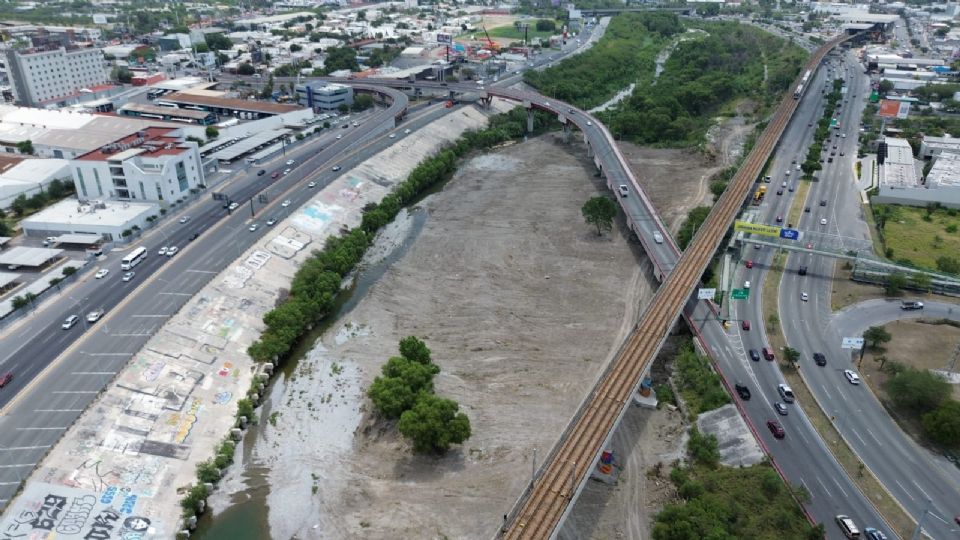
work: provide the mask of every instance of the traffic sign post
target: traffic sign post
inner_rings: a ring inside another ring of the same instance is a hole
[[[698,288],[698,299],[703,300],[705,299],[710,300],[714,299],[716,295],[716,288]]]
[[[731,292],[731,300],[747,300],[749,297],[749,289],[733,289]]]

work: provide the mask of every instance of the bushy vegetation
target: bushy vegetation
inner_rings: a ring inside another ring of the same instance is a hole
[[[60,200],[73,194],[75,190],[73,182],[66,181],[55,179],[40,192],[28,197],[24,193],[15,198],[11,204],[11,209],[17,217],[24,217],[31,213],[41,209],[48,204]]]
[[[730,402],[730,397],[724,388],[719,377],[711,368],[708,359],[697,354],[689,342],[681,348],[674,360],[674,380],[683,400],[687,403],[690,413],[695,415],[718,408]]]
[[[382,376],[377,376],[367,392],[378,413],[388,419],[399,418],[398,429],[405,436],[411,439],[416,451],[443,453],[453,444],[458,444],[469,438],[471,431],[469,419],[465,414],[458,412],[460,406],[454,401],[433,395],[433,378],[441,369],[432,362],[430,350],[425,343],[414,336],[408,336],[400,341],[401,356],[390,358],[382,367]]]
[[[894,374],[885,384],[885,388],[895,409],[913,421],[918,421],[923,430],[923,435],[930,440],[945,447],[956,448],[960,447],[960,402],[951,398],[952,386],[941,375],[925,370],[920,370],[895,362],[890,362],[887,371]]]
[[[706,219],[711,211],[711,207],[705,206],[701,206],[693,208],[689,211],[687,217],[681,227],[677,234],[677,244],[682,251],[689,245],[699,228]]]

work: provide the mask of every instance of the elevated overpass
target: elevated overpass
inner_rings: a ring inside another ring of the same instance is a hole
[[[521,102],[530,110],[539,109],[555,114],[565,126],[570,122],[581,130],[595,163],[605,176],[610,188],[626,183],[637,196],[643,211],[633,212],[631,197],[621,198],[631,228],[637,235],[654,264],[656,276],[662,284],[619,354],[607,367],[510,513],[499,534],[508,539],[549,538],[555,536],[597,462],[601,450],[607,446],[644,374],[658,353],[670,330],[682,313],[696,333],[704,315],[694,316],[695,311],[706,311],[693,294],[707,265],[749,194],[751,188],[772,153],[797,106],[792,90],[786,93],[765,130],[686,250],[681,254],[606,127],[585,112],[535,93],[512,89],[422,81],[368,80],[363,83],[403,88],[427,88],[492,96]],[[804,69],[815,69],[830,50],[851,37],[845,36],[832,40],[814,52]],[[653,231],[658,231],[665,237],[662,244],[653,242]],[[352,80],[336,79],[338,83],[354,84]]]

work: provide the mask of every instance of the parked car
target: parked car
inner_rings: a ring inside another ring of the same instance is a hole
[[[785,431],[778,421],[774,420],[767,420],[767,426],[775,438],[779,439],[783,439],[785,436]]]

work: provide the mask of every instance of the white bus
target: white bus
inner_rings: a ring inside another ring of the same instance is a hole
[[[144,260],[147,254],[147,250],[143,247],[139,247],[127,255],[122,259],[121,266],[121,270],[129,270]]]

